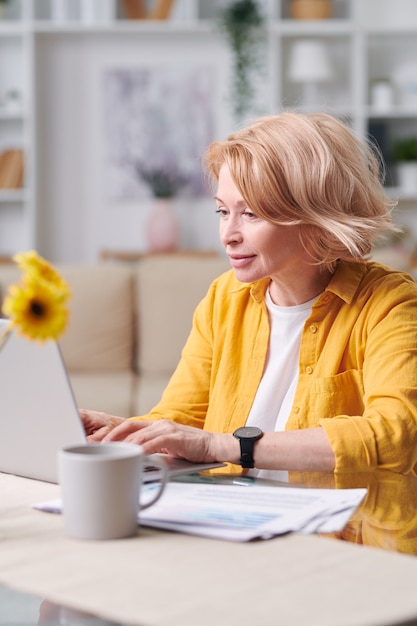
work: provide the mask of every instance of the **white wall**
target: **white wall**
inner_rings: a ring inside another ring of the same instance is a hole
[[[108,249],[145,251],[147,246],[144,234],[145,223],[150,209],[150,201],[144,200],[125,202],[111,200],[106,197],[103,124],[102,79],[103,70],[109,67],[134,67],[152,64],[213,64],[217,78],[213,85],[214,107],[216,114],[216,137],[221,138],[230,131],[230,117],[227,106],[229,60],[227,50],[216,34],[211,32],[185,35],[186,44],[182,43],[181,35],[165,33],[158,35],[132,33],[128,31],[121,33],[104,32],[52,34],[46,33],[36,35],[36,108],[38,205],[41,228],[38,248],[43,255],[55,262],[92,261],[97,259],[101,250]],[[176,206],[182,225],[182,243],[184,247],[203,249],[219,249],[214,202],[208,198],[194,200],[177,198]]]
[[[68,29],[34,33],[36,117],[35,122],[37,143],[36,168],[38,220],[40,230],[37,245],[39,252],[54,262],[95,261],[103,249],[146,251],[145,225],[150,209],[150,201],[113,201],[106,194],[106,177],[102,90],[102,72],[110,67],[133,67],[161,65],[213,64],[214,71],[213,95],[217,138],[224,138],[233,128],[228,102],[230,79],[230,61],[229,50],[213,25],[212,29],[185,32],[186,25],[167,29],[151,26],[148,30],[125,27],[119,24],[116,29]],[[212,199],[194,200],[178,198],[175,204],[182,224],[182,247],[201,249],[220,249],[217,233],[217,220]],[[275,67],[275,83],[260,75],[260,100],[270,110],[274,105],[274,98],[270,98],[282,77],[278,65],[278,39],[270,38],[268,58],[264,60],[264,67]],[[398,54],[408,55],[416,49],[398,45],[398,37],[392,45],[391,37],[382,39],[384,52],[388,51],[389,67],[394,67],[401,59]],[[417,215],[414,198],[404,206],[405,214],[399,213],[398,220],[406,222],[417,238]],[[9,229],[4,228],[0,240],[12,238],[19,215],[10,210]],[[380,48],[370,45],[375,71],[382,72],[379,62]],[[401,7],[409,6],[416,0],[399,0]],[[413,118],[405,117],[405,125],[416,124],[413,113]],[[380,0],[368,0],[375,12]],[[356,65],[362,67],[365,58],[359,55]],[[359,2],[366,20],[371,18]],[[354,81],[361,79],[361,72],[355,72]],[[362,103],[359,107],[359,119],[363,119]],[[390,0],[384,0],[383,5],[388,6]]]

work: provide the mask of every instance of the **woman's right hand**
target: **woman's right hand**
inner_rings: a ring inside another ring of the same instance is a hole
[[[83,409],[79,409],[79,413],[89,442],[99,442],[117,426],[124,422],[126,418],[123,418],[92,410]]]

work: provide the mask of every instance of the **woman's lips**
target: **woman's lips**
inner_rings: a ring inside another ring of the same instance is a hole
[[[240,268],[245,266],[249,264],[255,257],[255,255],[241,256],[233,256],[229,255],[230,262],[232,267],[235,268]]]

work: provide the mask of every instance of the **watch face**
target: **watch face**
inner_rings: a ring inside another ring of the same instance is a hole
[[[239,438],[247,438],[252,439],[252,438],[256,439],[261,437],[263,433],[262,430],[256,427],[245,427],[247,426],[237,429],[234,433],[234,435]]]

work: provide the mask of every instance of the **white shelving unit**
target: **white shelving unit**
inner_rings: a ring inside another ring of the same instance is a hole
[[[7,183],[3,182],[0,191],[0,254],[6,254],[30,247],[34,240],[35,208],[35,193],[31,171],[33,139],[32,130],[32,96],[30,63],[32,47],[32,34],[27,22],[25,10],[19,3],[6,5],[5,14],[0,23],[0,153],[9,150],[20,150],[24,155],[24,176],[22,182],[12,183],[12,188],[7,188]],[[0,176],[5,165],[0,162]]]
[[[98,105],[99,73],[106,64],[186,63],[195,58],[212,63],[218,73],[216,88],[216,132],[220,137],[232,130],[233,120],[226,104],[230,73],[230,52],[215,25],[216,10],[228,0],[177,0],[172,19],[159,22],[123,19],[123,2],[103,0],[9,0],[5,15],[0,21],[0,151],[10,146],[22,147],[25,154],[25,175],[22,189],[0,189],[0,255],[12,254],[18,250],[35,247],[54,261],[84,260],[97,256],[99,248],[109,247],[109,240],[100,231],[106,221],[110,224],[116,211],[121,211],[120,229],[132,230],[133,218],[125,207],[106,206],[100,191],[100,134]],[[290,17],[290,0],[258,0],[266,16],[265,75],[260,86],[261,113],[276,112],[283,108],[295,107],[301,110],[319,109],[347,119],[358,134],[365,137],[370,131],[381,144],[389,169],[387,183],[403,208],[417,208],[417,192],[405,192],[396,186],[395,169],[390,161],[390,149],[394,138],[417,134],[417,61],[415,81],[409,77],[410,102],[395,78],[405,66],[412,75],[411,60],[417,58],[417,2],[407,0],[333,0],[333,16],[326,20],[295,20]],[[331,62],[332,78],[319,86],[316,102],[305,105],[302,101],[302,86],[292,81],[288,73],[291,51],[295,43],[307,39],[324,44]],[[371,100],[371,84],[380,79],[388,79],[393,89],[392,105],[380,109]],[[96,20],[82,11],[95,5],[101,12]]]

